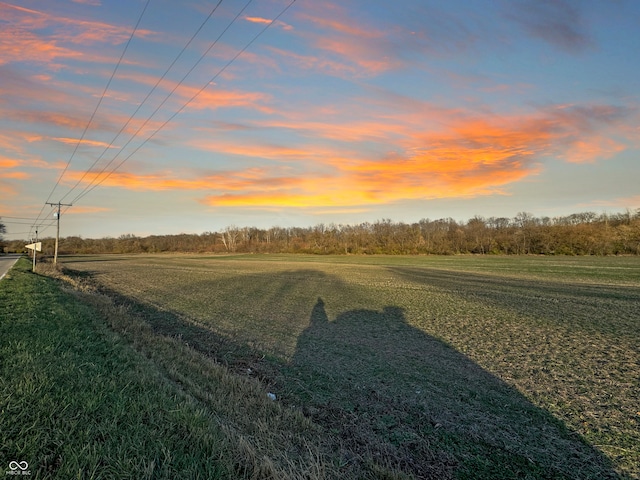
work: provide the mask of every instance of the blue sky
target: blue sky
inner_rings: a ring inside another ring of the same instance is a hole
[[[476,215],[514,217],[520,210],[551,217],[584,211],[613,212],[640,207],[638,180],[640,63],[640,3],[633,1],[568,0],[347,2],[272,0],[218,2],[153,0],[90,0],[48,1],[0,1],[0,217],[7,227],[7,238],[30,238],[37,227],[42,237],[54,235],[52,202],[72,203],[64,209],[61,235],[91,237],[206,232],[230,226],[306,226],[321,223],[356,223],[386,218],[406,222],[447,217],[463,221]]]

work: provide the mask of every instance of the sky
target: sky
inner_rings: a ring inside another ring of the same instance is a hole
[[[0,0],[0,220],[7,227],[6,240],[54,236],[56,204],[61,202],[60,235],[90,238],[220,231],[229,226],[262,228],[372,222],[383,219],[409,223],[428,218],[514,217],[521,211],[548,218],[581,212],[612,213],[640,207],[640,3],[636,0],[349,0],[221,0]]]

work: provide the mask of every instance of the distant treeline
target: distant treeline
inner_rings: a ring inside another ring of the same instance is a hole
[[[558,255],[601,255],[640,254],[640,209],[616,214],[579,213],[561,217],[536,217],[524,211],[512,218],[485,218],[476,216],[463,223],[449,218],[435,220],[425,219],[410,224],[386,219],[354,225],[321,224],[311,227],[274,227],[267,229],[229,226],[220,232],[207,232],[200,234],[159,235],[143,237],[124,235],[117,238],[87,239],[71,237],[60,239],[59,254],[138,253],[183,252],[188,253],[222,253],[227,252],[268,253],[355,254],[533,254]],[[43,254],[53,254],[54,239],[43,239]],[[23,251],[24,242],[7,242],[8,251]]]

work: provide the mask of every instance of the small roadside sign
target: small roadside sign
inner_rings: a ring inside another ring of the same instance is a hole
[[[34,243],[26,245],[25,244],[25,248],[33,250],[38,251],[38,252],[42,250],[42,242],[36,242],[38,243]]]

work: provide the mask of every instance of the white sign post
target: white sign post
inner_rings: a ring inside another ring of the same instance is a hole
[[[31,244],[25,245],[25,248],[32,250],[33,250],[33,264],[32,271],[34,271],[35,273],[36,261],[36,252],[38,252],[42,250],[42,244],[41,242],[37,242]]]

